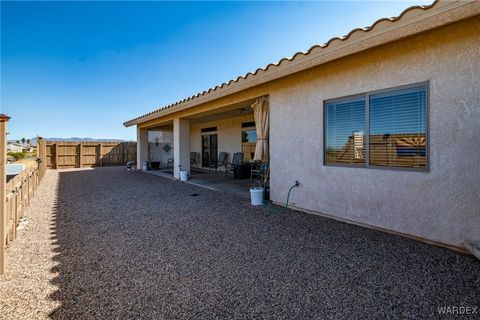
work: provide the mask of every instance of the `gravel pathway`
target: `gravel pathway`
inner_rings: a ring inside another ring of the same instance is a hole
[[[49,313],[61,306],[61,302],[48,298],[59,289],[51,282],[59,276],[58,272],[54,272],[53,268],[59,263],[55,261],[56,251],[61,249],[56,243],[54,238],[55,216],[54,212],[57,204],[58,173],[52,170],[47,172],[25,214],[27,223],[21,223],[17,233],[17,237],[7,249],[7,267],[6,274],[0,277],[0,319],[38,319],[47,318]]]
[[[144,318],[149,319],[312,319],[348,319],[449,318],[438,314],[437,308],[444,306],[480,306],[480,262],[475,258],[408,239],[315,216],[292,211],[282,214],[251,207],[246,199],[143,173],[113,167],[88,170],[48,172],[28,213],[30,222],[7,251],[9,259],[8,275],[0,278],[0,319],[33,319],[37,318],[76,319]]]

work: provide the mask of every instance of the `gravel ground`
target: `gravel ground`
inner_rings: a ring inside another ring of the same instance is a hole
[[[6,274],[0,277],[0,319],[36,319],[47,318],[49,313],[61,306],[61,302],[48,298],[59,289],[51,282],[60,275],[52,269],[59,263],[55,261],[56,251],[61,249],[55,241],[54,235],[55,219],[55,211],[57,200],[58,173],[54,171],[48,171],[31,202],[30,206],[25,214],[27,223],[21,223],[17,233],[17,237],[7,249],[7,266]]]
[[[0,319],[32,319],[36,318],[77,319],[143,318],[152,319],[301,319],[348,319],[449,318],[438,314],[437,307],[445,306],[480,306],[480,262],[472,257],[405,238],[292,211],[283,214],[252,207],[246,199],[139,172],[127,171],[123,168],[101,168],[93,170],[48,172],[28,213],[29,223],[7,251],[9,259],[8,274],[0,279]]]

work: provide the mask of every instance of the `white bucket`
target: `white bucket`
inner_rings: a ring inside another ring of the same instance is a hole
[[[188,172],[186,171],[180,171],[180,180],[183,181],[187,181],[188,179],[188,174],[187,176]]]
[[[263,195],[264,189],[261,187],[252,187],[251,189],[250,187],[251,203],[252,205],[256,206],[263,205]]]
[[[143,161],[142,165],[142,169],[143,171],[147,171],[148,169],[148,161]]]

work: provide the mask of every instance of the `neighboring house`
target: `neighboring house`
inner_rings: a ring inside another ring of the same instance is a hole
[[[301,184],[290,200],[295,208],[348,222],[380,229],[462,249],[467,241],[480,241],[480,1],[439,1],[429,6],[408,8],[399,17],[379,20],[369,28],[352,30],[346,37],[336,38],[261,69],[160,109],[125,122],[126,127],[137,125],[137,156],[139,167],[148,157],[149,132],[163,132],[157,142],[173,146],[175,177],[179,177],[178,165],[189,171],[189,152],[194,151],[200,154],[205,165],[223,151],[231,154],[242,151],[250,158],[256,125],[251,106],[260,97],[267,97],[269,110],[270,198],[277,203],[284,203],[289,189],[297,179]]]
[[[7,146],[7,151],[10,152],[25,152],[23,151],[25,147],[25,146],[21,144],[15,143],[8,143]]]
[[[12,152],[33,152],[34,150],[34,149],[31,145],[13,142],[7,144],[7,151]]]

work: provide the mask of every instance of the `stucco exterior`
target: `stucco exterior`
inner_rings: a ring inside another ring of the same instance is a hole
[[[476,17],[344,58],[279,81],[270,88],[270,110],[271,198],[278,202],[284,202],[289,188],[296,180],[300,180],[302,186],[292,194],[291,201],[297,207],[328,215],[340,219],[382,228],[445,244],[461,247],[465,241],[480,239],[480,19]],[[430,104],[429,109],[429,172],[417,172],[324,166],[323,161],[323,100],[425,81],[429,81]],[[292,149],[288,158],[284,156],[285,145],[290,145]]]
[[[241,123],[254,119],[252,115],[198,123],[198,116],[222,111],[267,94],[270,102],[270,196],[276,203],[284,203],[289,189],[297,179],[301,185],[291,193],[290,204],[297,208],[341,220],[382,229],[462,249],[466,241],[480,241],[480,28],[480,19],[478,15],[343,57],[312,68],[253,86],[215,98],[206,95],[180,105],[178,109],[170,108],[148,116],[138,124],[140,139],[144,130],[169,123],[189,136],[184,139],[176,139],[174,148],[189,146],[189,151],[201,152],[201,128],[216,125],[218,129],[218,152],[226,151],[231,155],[241,150]],[[429,97],[428,116],[429,170],[424,172],[403,170],[324,166],[323,125],[323,104],[325,100],[427,81]],[[176,164],[187,161],[187,149],[182,149],[183,159],[175,159]],[[189,122],[178,119],[190,119],[189,130],[184,126]]]

